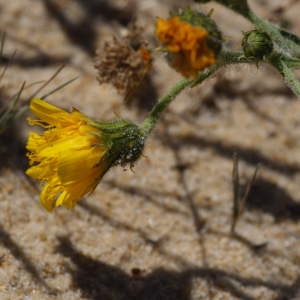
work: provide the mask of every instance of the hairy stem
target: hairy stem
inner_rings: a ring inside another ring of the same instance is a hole
[[[275,43],[277,47],[281,50],[286,54],[290,54],[292,56],[300,57],[300,46],[299,42],[300,42],[299,38],[291,33],[289,33],[280,29],[280,28],[273,24],[261,18],[251,11],[249,11],[248,18],[257,28],[263,31],[268,34]]]
[[[159,99],[157,103],[150,112],[142,124],[142,128],[146,136],[150,134],[156,123],[160,117],[162,113],[166,108],[175,98],[179,93],[189,86],[194,82],[194,79],[187,78],[189,79],[184,79],[180,81],[165,95]]]
[[[183,90],[188,87],[193,87],[201,83],[208,78],[214,74],[218,70],[222,67],[229,64],[248,63],[252,63],[256,61],[251,58],[248,58],[244,56],[243,52],[223,50],[219,55],[217,63],[203,70],[197,77],[192,79],[186,78],[180,81],[165,95],[160,98],[157,103],[150,112],[144,121],[141,127],[144,132],[146,136],[149,135],[162,113],[166,108],[176,97]]]

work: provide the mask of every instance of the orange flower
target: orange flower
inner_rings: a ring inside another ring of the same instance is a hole
[[[158,18],[156,24],[156,34],[159,39],[165,46],[166,51],[169,53],[170,63],[177,71],[187,77],[195,77],[199,71],[215,63],[216,61],[215,55],[213,50],[209,48],[207,41],[208,31],[202,28],[180,20],[179,16],[174,16],[167,20]]]

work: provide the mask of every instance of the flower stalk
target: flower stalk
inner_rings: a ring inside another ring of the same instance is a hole
[[[218,62],[200,72],[196,78],[187,78],[183,79],[176,84],[168,93],[160,98],[157,103],[150,112],[144,121],[141,126],[145,136],[148,136],[154,127],[156,123],[159,119],[162,113],[175,98],[179,94],[185,89],[189,87],[194,87],[200,84],[218,71],[222,67],[230,64],[249,63],[255,63],[255,59],[245,57],[243,52],[235,51],[223,50],[219,55]]]
[[[242,45],[246,57],[247,56],[252,55],[257,63],[262,62],[271,64],[274,67],[279,71],[288,87],[293,91],[296,96],[300,97],[300,82],[293,72],[292,69],[300,66],[300,38],[292,33],[286,31],[271,23],[257,15],[251,9],[248,4],[247,0],[215,0],[218,2],[238,13],[253,23],[256,29],[249,32],[245,33]],[[195,2],[202,3],[206,3],[211,0],[195,0]]]
[[[282,75],[284,80],[286,84],[293,92],[293,93],[299,97],[300,97],[300,83],[299,81],[286,62],[282,58],[278,57],[274,57],[270,62],[280,73]]]
[[[162,113],[167,107],[176,97],[179,94],[186,88],[190,86],[194,83],[194,79],[185,78],[180,81],[165,95],[161,97],[145,119],[141,126],[142,129],[146,137],[147,136],[148,136],[154,127],[156,123],[159,119]]]

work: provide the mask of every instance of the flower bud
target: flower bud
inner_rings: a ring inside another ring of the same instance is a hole
[[[242,46],[244,53],[246,57],[254,57],[260,60],[271,53],[273,49],[273,43],[269,36],[266,33],[259,30],[253,30],[245,33],[242,42]]]

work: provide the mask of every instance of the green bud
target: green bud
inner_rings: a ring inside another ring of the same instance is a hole
[[[207,43],[209,48],[213,50],[216,56],[218,55],[221,50],[223,40],[222,35],[217,25],[213,19],[209,16],[211,15],[206,15],[203,13],[199,11],[195,11],[189,8],[186,8],[181,10],[175,14],[174,15],[178,16],[181,20],[191,24],[191,25],[203,28],[209,33],[207,37]]]
[[[244,53],[246,57],[254,57],[260,60],[271,53],[273,50],[273,43],[271,39],[266,33],[259,30],[253,30],[245,33],[242,42],[242,46]]]

